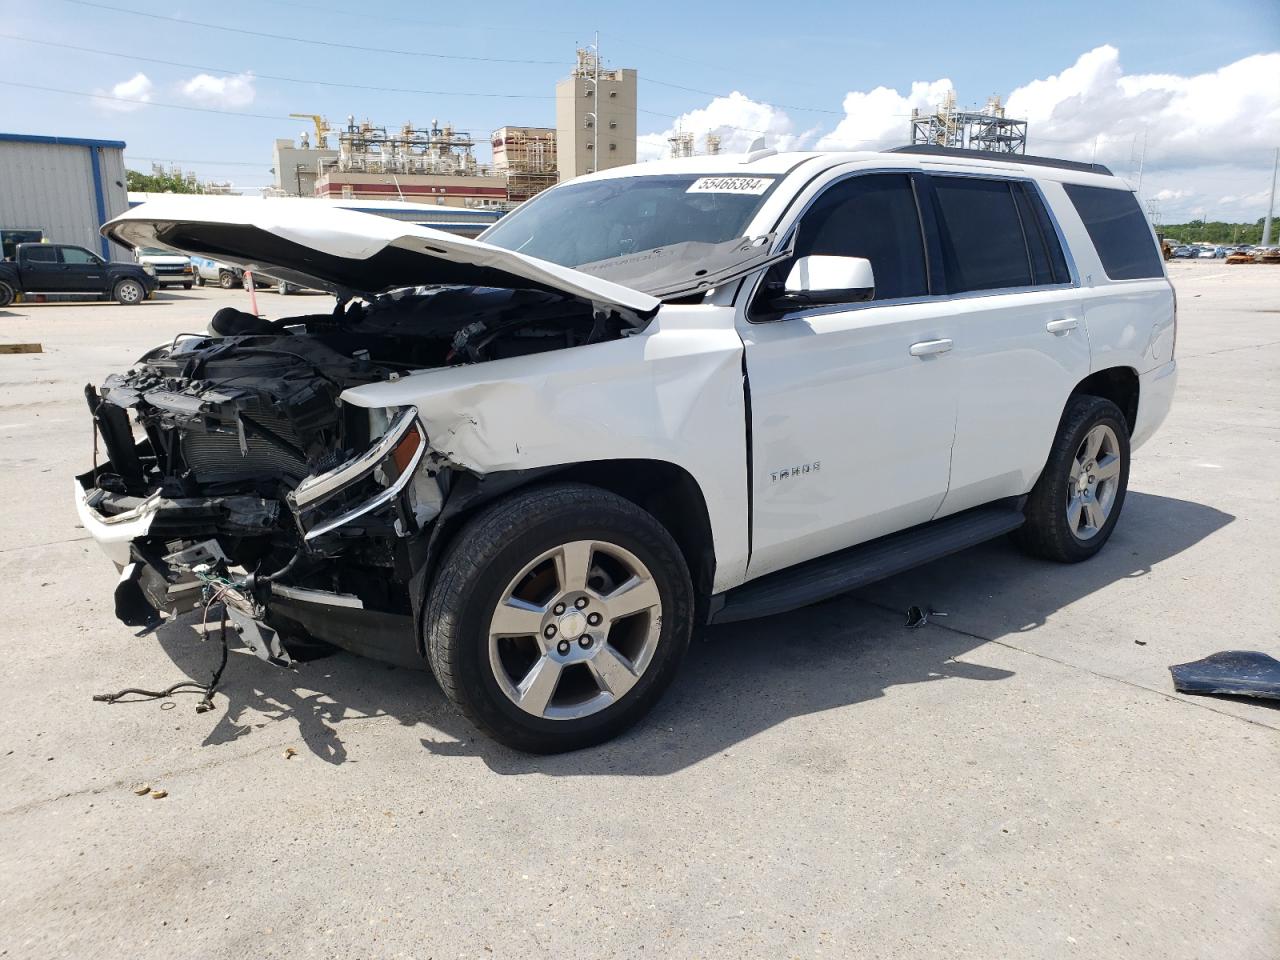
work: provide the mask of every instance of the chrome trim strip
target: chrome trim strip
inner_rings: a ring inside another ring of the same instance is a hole
[[[293,502],[299,507],[303,507],[336,492],[365,475],[390,453],[408,431],[416,424],[417,407],[409,406],[402,409],[388,426],[386,432],[365,452],[328,472],[304,479],[292,493]],[[424,446],[426,439],[423,433]]]
[[[334,519],[314,527],[305,534],[304,541],[310,541],[331,531],[336,528],[385,504],[395,498],[409,483],[426,452],[427,444],[424,432],[415,419],[412,424],[418,429],[422,439],[409,465],[391,486],[373,499]]]
[[[362,600],[357,596],[272,583],[272,596],[277,595],[302,602],[323,604],[331,606],[355,609],[365,609]]]

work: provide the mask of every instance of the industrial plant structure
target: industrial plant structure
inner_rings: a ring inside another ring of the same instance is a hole
[[[947,95],[931,114],[923,114],[913,108],[911,119],[911,143],[1019,154],[1025,153],[1027,124],[1025,120],[1014,120],[1005,117],[1005,109],[999,97],[990,97],[981,112],[960,111],[957,107],[954,91],[948,91]]]

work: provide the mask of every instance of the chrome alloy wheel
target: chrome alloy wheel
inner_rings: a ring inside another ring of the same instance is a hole
[[[140,283],[131,280],[121,281],[117,289],[118,300],[124,304],[134,304],[140,302],[144,296],[144,291]]]
[[[1069,529],[1078,540],[1087,541],[1097,535],[1106,523],[1116,500],[1119,489],[1121,469],[1120,444],[1113,428],[1105,424],[1098,424],[1087,433],[1079,447],[1071,464],[1067,492],[1066,515]]]
[[[657,584],[644,564],[633,554],[615,544],[586,540],[567,543],[546,551],[524,567],[505,588],[490,620],[489,657],[494,678],[507,698],[527,714],[550,720],[576,720],[598,713],[619,700],[639,681],[652,661],[661,634],[662,608]]]

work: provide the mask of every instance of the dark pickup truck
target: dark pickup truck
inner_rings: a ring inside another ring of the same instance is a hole
[[[14,260],[0,262],[0,307],[8,306],[20,294],[70,294],[96,296],[117,301],[123,304],[137,304],[150,296],[157,286],[156,278],[139,265],[131,263],[109,262],[84,247],[62,244],[26,243],[16,245]]]

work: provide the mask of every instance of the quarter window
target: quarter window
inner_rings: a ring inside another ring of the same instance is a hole
[[[1134,194],[1126,190],[1086,186],[1074,184],[1064,184],[1064,189],[1082,220],[1109,279],[1118,280],[1163,277],[1163,267],[1151,230]]]
[[[1011,181],[959,177],[933,177],[937,219],[948,289],[951,293],[1028,286],[1033,283],[1032,266]]]
[[[1027,244],[1034,276],[1034,282],[1039,285],[1070,283],[1070,276],[1059,240],[1042,200],[1028,184],[1021,183],[1014,186],[1014,195]]]
[[[918,209],[910,177],[898,174],[875,174],[849,178],[830,187],[803,216],[797,233],[796,256],[829,255],[864,258],[870,261],[874,274],[876,300],[928,295],[926,259]]]

